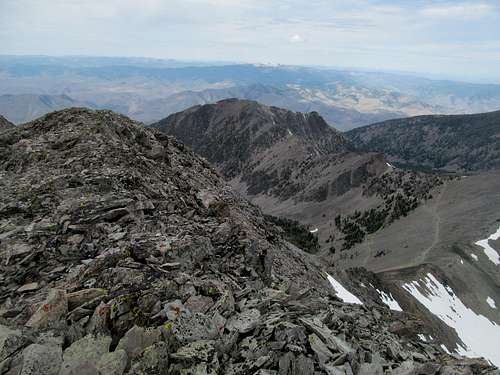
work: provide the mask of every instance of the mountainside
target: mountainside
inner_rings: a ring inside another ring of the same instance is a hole
[[[483,355],[494,363],[500,363],[500,358],[494,349],[500,345],[500,318],[496,306],[500,300],[498,272],[498,220],[500,181],[496,172],[468,177],[448,177],[396,168],[385,160],[383,155],[356,151],[343,135],[325,127],[316,127],[319,122],[314,114],[301,115],[245,101],[230,100],[211,105],[199,106],[171,116],[153,126],[180,139],[215,165],[225,176],[234,188],[269,214],[295,220],[308,226],[311,233],[318,236],[320,248],[317,259],[349,274],[341,280],[353,294],[359,297],[374,291],[391,308],[410,312],[422,318],[433,333],[425,339],[441,343],[447,350],[472,356]],[[352,270],[362,266],[376,273],[380,287],[361,272]],[[318,140],[330,141],[337,147],[322,148]],[[287,220],[275,220],[287,229]],[[311,137],[313,130],[320,131],[317,137]],[[488,339],[480,339],[487,332]]]
[[[428,190],[440,182],[438,177],[392,170],[381,154],[354,152],[352,146],[340,132],[330,128],[317,113],[302,114],[267,106],[254,102],[233,99],[221,101],[213,105],[198,106],[170,116],[152,126],[173,136],[192,147],[195,152],[205,157],[218,168],[236,190],[262,208],[266,213],[298,220],[317,229],[321,247],[332,252],[350,247],[363,239],[365,232],[374,231],[416,207],[420,199],[426,199]],[[358,210],[366,212],[364,217],[352,217]],[[345,216],[341,221],[339,215]]]
[[[214,105],[196,106],[173,115],[151,126],[168,133],[189,145],[197,152],[216,164],[227,177],[232,178],[241,173],[247,173],[249,166],[268,161],[277,155],[278,149],[287,155],[278,155],[292,162],[302,161],[309,157],[348,152],[351,147],[343,135],[333,129],[316,113],[302,114],[274,107],[268,107],[253,101],[231,99],[221,101]],[[255,159],[265,151],[265,161]],[[287,149],[286,144],[293,145]]]
[[[384,152],[391,162],[456,172],[467,172],[493,169],[500,167],[500,111],[488,113],[471,115],[439,116],[425,116],[388,121],[352,130],[345,134],[359,149],[374,152]]]
[[[329,277],[315,259],[282,239],[281,232],[262,216],[258,209],[233,194],[210,166],[173,139],[112,112],[72,109],[53,113],[0,134],[0,359],[2,374],[246,374],[371,374],[446,373],[497,374],[484,360],[456,358],[416,336],[426,328],[413,316],[383,308],[375,299],[362,305],[341,302],[352,297],[335,279]]]
[[[14,124],[13,124],[6,119],[2,116],[0,114],[0,131],[2,131],[10,128],[14,126]]]

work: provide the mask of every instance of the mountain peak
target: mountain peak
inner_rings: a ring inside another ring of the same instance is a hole
[[[223,174],[230,177],[240,172],[245,164],[251,162],[253,157],[264,150],[270,150],[279,148],[285,150],[285,157],[293,159],[303,158],[307,155],[326,155],[346,152],[351,149],[350,144],[342,134],[329,126],[318,113],[314,112],[305,114],[274,107],[266,106],[254,101],[234,99],[227,99],[216,103],[193,107],[183,112],[176,113],[151,126],[174,136],[189,145],[197,152],[213,162],[222,165],[221,170]]]

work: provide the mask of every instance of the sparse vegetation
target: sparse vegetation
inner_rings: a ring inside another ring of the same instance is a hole
[[[316,253],[320,248],[317,236],[313,234],[303,225],[296,221],[285,218],[266,215],[266,218],[274,224],[278,226],[283,229],[285,239],[296,246],[305,251],[311,253]]]

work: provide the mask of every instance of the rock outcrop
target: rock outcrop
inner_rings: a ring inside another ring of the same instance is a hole
[[[282,239],[281,232],[254,207],[234,194],[210,165],[172,138],[112,112],[71,109],[53,113],[0,135],[0,374],[66,374],[387,374],[498,374],[486,361],[457,358],[443,353],[440,348],[420,341],[415,330],[390,330],[391,325],[416,327],[415,318],[403,313],[395,313],[375,303],[352,305],[342,303],[326,280],[326,273],[314,258]]]

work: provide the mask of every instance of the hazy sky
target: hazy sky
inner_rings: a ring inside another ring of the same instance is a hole
[[[500,81],[500,0],[457,1],[403,0],[119,0],[0,0],[0,45],[2,54],[20,54],[134,56],[205,60],[220,60],[252,62],[355,67],[373,69],[425,72],[472,79],[483,78]]]

